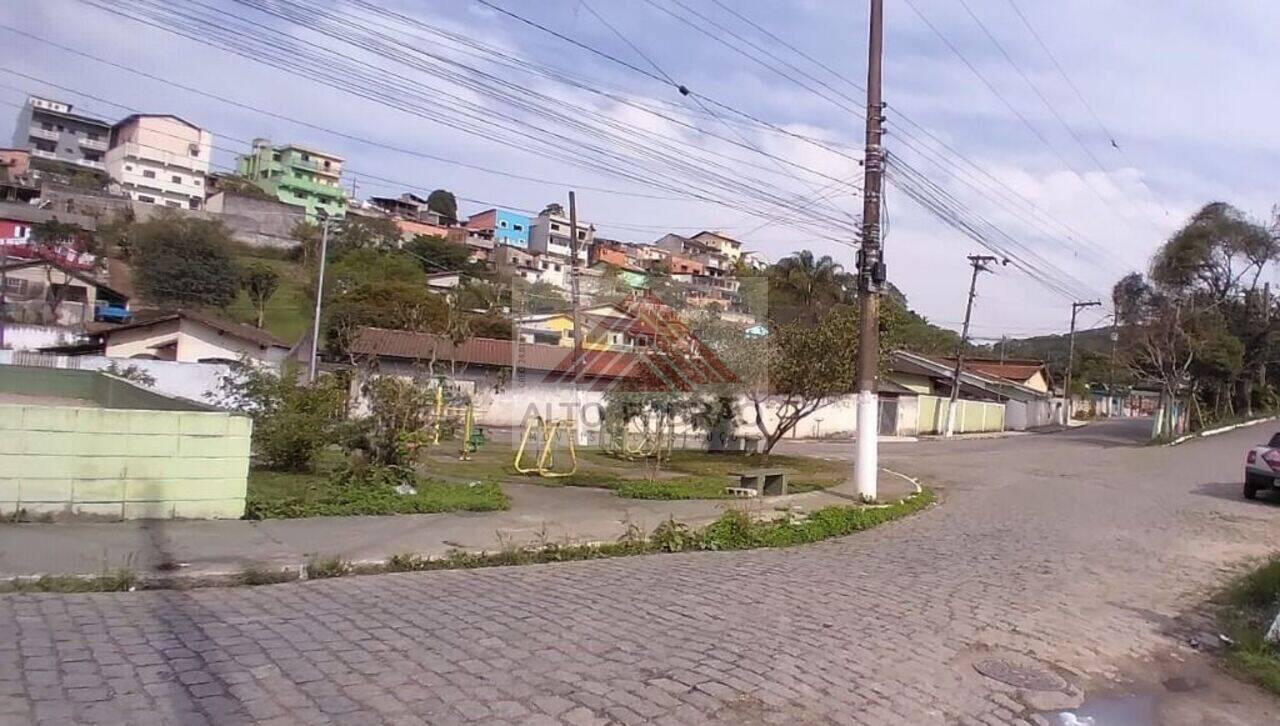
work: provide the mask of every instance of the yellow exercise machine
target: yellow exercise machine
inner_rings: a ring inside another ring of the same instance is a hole
[[[576,435],[576,425],[572,419],[559,419],[545,420],[536,415],[527,421],[512,466],[521,474],[537,473],[539,476],[553,478],[566,477],[576,473],[578,466],[575,443]],[[553,451],[558,437],[565,440],[572,466],[567,470],[555,471]],[[530,440],[535,430],[539,433],[541,450],[535,464],[531,466],[522,466],[522,461]]]

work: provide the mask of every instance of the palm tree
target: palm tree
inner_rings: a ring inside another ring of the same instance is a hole
[[[808,314],[816,316],[820,309],[833,304],[850,301],[856,292],[854,277],[845,271],[843,266],[827,255],[816,257],[810,250],[803,250],[779,261],[770,271],[773,289],[788,296]]]

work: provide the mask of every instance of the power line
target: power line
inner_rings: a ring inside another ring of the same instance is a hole
[[[1130,167],[1137,168],[1128,155],[1124,148],[1117,141],[1115,136],[1105,125],[1093,107],[1061,64],[1056,56],[1014,0],[1008,0],[1009,5],[1048,57],[1059,73],[1089,113],[1113,149],[1119,152]],[[1170,216],[1169,210],[1161,203],[1162,208],[1166,216]]]
[[[1059,123],[1075,141],[1102,173],[1109,176],[1110,173],[1090,148],[1084,142],[1074,128],[1070,125],[1039,87],[1013,58],[988,27],[972,9],[966,0],[957,0],[1009,64],[1032,90]],[[1141,214],[1129,197],[1125,197],[1136,214]]]
[[[1075,167],[1049,139],[1022,113],[999,90],[919,8],[913,0],[905,0],[906,4],[943,43],[1023,125],[1075,175],[1080,178],[1084,185],[1106,206],[1120,219],[1126,219],[1124,215],[1119,214],[1105,198],[1089,181],[1088,177],[1077,171]]]

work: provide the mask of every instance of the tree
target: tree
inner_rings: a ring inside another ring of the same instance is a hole
[[[845,272],[842,266],[827,255],[816,257],[810,250],[803,250],[781,260],[770,269],[770,318],[781,323],[801,318],[811,323],[820,318],[831,305],[852,302],[855,296],[853,277]]]
[[[430,193],[427,199],[427,209],[440,215],[447,223],[451,224],[456,222],[458,218],[457,213],[457,202],[453,193],[443,189],[436,189]]]
[[[78,225],[59,221],[56,216],[47,221],[32,225],[29,238],[39,257],[50,262],[57,262],[77,253],[99,254],[99,246],[93,236],[89,235]],[[45,267],[47,295],[44,308],[41,312],[50,324],[57,324],[59,307],[65,300],[72,287],[66,284],[55,283],[55,274],[61,279],[63,273],[52,264]],[[104,260],[97,258],[94,264],[100,266]]]
[[[273,268],[262,262],[256,262],[241,270],[241,285],[256,312],[256,327],[261,328],[263,324],[267,302],[274,294],[279,287],[280,279],[279,273]]]
[[[205,395],[217,406],[247,414],[253,419],[252,445],[257,455],[267,468],[289,471],[305,471],[313,468],[315,458],[324,447],[334,442],[345,412],[346,390],[345,379],[335,375],[324,375],[313,384],[306,385],[295,367],[289,366],[279,373],[243,360],[220,379],[217,389]]]
[[[313,261],[318,257],[322,239],[322,230],[319,224],[300,219],[292,228],[290,232],[290,237],[299,243],[293,252],[292,259],[300,259],[304,267],[310,267]]]
[[[366,217],[350,215],[344,219],[335,232],[331,231],[330,244],[332,259],[337,259],[354,250],[361,249],[398,249],[402,242],[402,233],[394,221],[388,218],[378,217]]]
[[[530,283],[520,278],[513,278],[512,283],[514,303],[511,307],[514,315],[539,314],[562,311],[569,307],[570,302],[562,289],[548,282],[541,280]]]
[[[539,216],[565,216],[565,211],[563,206],[559,202],[554,202],[547,205],[542,211]]]
[[[761,433],[765,455],[803,419],[835,399],[856,391],[858,328],[858,311],[854,306],[841,304],[829,310],[815,326],[800,320],[773,326],[768,335],[751,335],[724,321],[707,320],[696,332],[734,375],[733,381],[704,390],[714,399],[745,396],[752,409],[748,418]],[[894,307],[885,307],[880,318],[880,357],[882,369],[887,364],[888,353],[898,346],[899,315]]]
[[[113,210],[104,217],[97,220],[96,229],[97,242],[103,251],[109,253],[114,251],[114,255],[126,260],[131,259],[131,233],[136,217],[130,206],[125,208]]]
[[[220,190],[232,194],[264,200],[275,201],[274,197],[248,177],[238,174],[233,174],[217,177],[217,184]]]
[[[134,224],[132,232],[134,275],[137,288],[149,301],[161,305],[224,307],[234,300],[239,288],[240,281],[231,251],[230,235],[221,222],[180,216],[166,211],[147,221]]]
[[[470,259],[470,251],[465,245],[453,243],[437,235],[418,235],[405,245],[405,249],[417,258],[426,273],[446,271],[464,271],[474,267]]]
[[[327,351],[336,354],[346,354],[357,330],[364,326],[423,332],[445,333],[450,319],[445,299],[426,290],[425,286],[392,280],[362,283],[336,296],[326,309],[326,330]]]

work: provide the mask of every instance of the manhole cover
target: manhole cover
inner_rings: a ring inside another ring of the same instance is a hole
[[[993,658],[977,662],[974,666],[975,670],[987,677],[1018,688],[1041,691],[1052,691],[1065,690],[1068,686],[1067,682],[1061,677],[1043,667],[1017,662],[1002,658]]]

